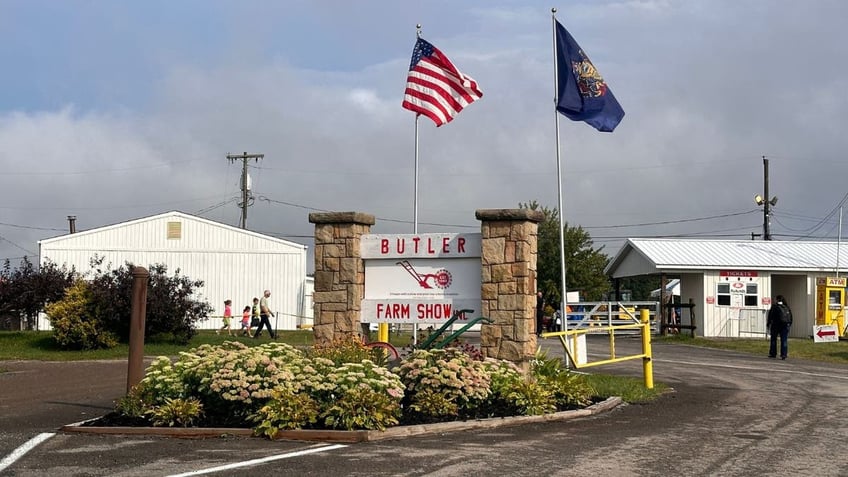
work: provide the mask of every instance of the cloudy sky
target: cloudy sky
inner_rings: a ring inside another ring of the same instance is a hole
[[[480,208],[511,208],[526,200],[557,208],[556,148],[550,8],[586,51],[627,113],[615,133],[603,133],[563,117],[560,126],[565,218],[583,227],[613,256],[627,237],[703,237],[744,239],[762,231],[763,211],[752,198],[763,191],[763,155],[769,159],[770,195],[780,197],[770,225],[774,239],[837,239],[840,206],[848,193],[848,29],[848,2],[837,0],[659,0],[542,2],[509,0],[430,1],[426,2],[299,0],[281,2],[197,0],[102,1],[0,0],[0,161],[0,255],[16,266],[25,255],[36,261],[39,240],[68,232],[67,215],[76,215],[78,231],[175,210],[238,226],[241,164],[227,161],[227,153],[263,153],[264,159],[249,166],[255,200],[248,213],[248,228],[311,246],[310,210],[361,211],[377,216],[376,233],[412,233],[415,114],[400,107],[417,23],[423,24],[422,36],[446,53],[461,70],[477,80],[485,96],[438,130],[427,118],[420,119],[419,232],[480,230],[473,211]]]

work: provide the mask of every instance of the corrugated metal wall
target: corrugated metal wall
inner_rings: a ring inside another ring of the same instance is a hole
[[[179,268],[181,275],[205,281],[204,286],[198,290],[199,296],[207,300],[214,308],[213,315],[223,315],[223,300],[232,299],[233,314],[239,317],[244,306],[252,304],[252,297],[261,297],[265,289],[271,290],[270,306],[277,314],[277,329],[295,329],[303,312],[307,252],[304,246],[179,213],[170,213],[153,217],[42,241],[40,245],[41,263],[47,260],[76,267],[77,271],[84,273],[90,270],[89,261],[95,255],[105,258],[104,264],[112,263],[113,268],[122,265],[127,261],[147,267],[157,263],[166,264],[170,276]],[[213,329],[221,326],[220,317],[198,324],[201,329]],[[180,238],[168,238],[170,221],[172,235],[175,228],[172,223],[180,223]]]

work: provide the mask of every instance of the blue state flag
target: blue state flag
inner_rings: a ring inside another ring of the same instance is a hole
[[[624,116],[624,112],[606,83],[584,52],[564,27],[556,20],[556,33],[557,83],[558,98],[556,108],[558,112],[575,121],[583,121],[602,132],[612,132]]]

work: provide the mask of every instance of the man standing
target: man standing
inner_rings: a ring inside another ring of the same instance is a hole
[[[543,329],[544,300],[542,292],[538,290],[537,294],[536,313],[536,333],[538,337],[542,333]]]
[[[779,335],[780,341],[780,356],[784,361],[787,357],[788,351],[788,335],[793,320],[791,310],[782,295],[778,295],[775,299],[775,302],[770,309],[767,316],[767,328],[770,333],[770,337],[769,358],[776,358],[777,352],[777,340]]]
[[[258,338],[261,333],[263,326],[266,327],[272,339],[276,339],[276,334],[272,327],[268,318],[274,314],[270,311],[268,300],[271,294],[269,290],[265,290],[263,296],[259,301],[260,323],[253,338]]]

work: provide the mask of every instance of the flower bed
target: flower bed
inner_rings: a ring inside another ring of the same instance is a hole
[[[570,373],[559,360],[537,355],[528,373],[522,373],[510,362],[481,357],[463,348],[413,351],[390,370],[375,354],[354,340],[304,352],[284,343],[269,343],[250,348],[239,342],[227,342],[219,346],[204,345],[179,355],[175,360],[160,356],[148,368],[145,378],[128,395],[119,401],[115,412],[84,425],[239,428],[252,429],[256,435],[274,436],[285,430],[382,430],[401,425],[423,425],[440,422],[511,416],[547,415],[559,411],[582,408],[591,404],[593,392],[580,375]]]

